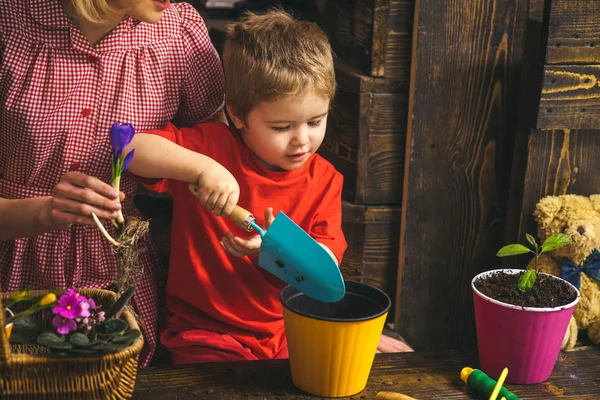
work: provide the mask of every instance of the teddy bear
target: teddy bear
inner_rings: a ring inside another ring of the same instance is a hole
[[[579,289],[581,296],[580,301],[576,306],[567,331],[564,338],[561,349],[566,350],[573,348],[577,340],[578,330],[587,330],[588,336],[594,344],[600,344],[600,195],[583,196],[577,195],[561,195],[542,198],[537,205],[533,214],[537,225],[540,243],[553,234],[562,233],[569,235],[573,239],[574,243],[543,254],[538,258],[538,269],[542,272],[562,277],[572,283]],[[534,260],[526,268],[534,269]]]

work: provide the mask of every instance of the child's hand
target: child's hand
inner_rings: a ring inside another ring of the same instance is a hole
[[[240,189],[236,180],[232,174],[225,168],[221,165],[215,162],[213,166],[204,170],[198,177],[197,182],[198,188],[194,191],[195,195],[203,206],[208,210],[212,210],[216,216],[229,216],[238,202]]]
[[[261,237],[258,234],[248,239],[243,239],[239,237],[234,237],[233,232],[228,232],[222,239],[220,243],[227,253],[234,256],[241,257],[259,252],[262,241]],[[263,227],[264,231],[268,230],[274,220],[273,209],[270,207],[265,210],[264,216],[265,218],[265,223]]]

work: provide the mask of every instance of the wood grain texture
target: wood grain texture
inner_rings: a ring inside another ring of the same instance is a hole
[[[547,195],[577,194],[586,196],[600,193],[600,130],[560,130],[548,131],[530,130],[527,157],[527,165],[522,184],[524,188],[519,225],[519,237],[523,238],[526,232],[531,233],[537,231],[535,223],[532,217],[532,213],[540,199]]]
[[[362,206],[343,202],[343,230],[348,243],[348,247],[341,266],[342,273],[346,279],[356,280],[370,284],[381,289],[388,294],[391,299],[395,298],[396,284],[400,221],[400,206]]]
[[[534,20],[536,20],[542,23],[543,17],[544,6],[545,0],[530,0],[529,3],[529,9],[528,18]]]
[[[398,184],[397,177],[403,174],[406,137],[406,124],[408,100],[405,84],[400,81],[369,77],[357,74],[355,70],[338,61],[336,71],[339,84],[328,120],[327,133],[319,153],[331,162],[344,176],[344,199],[357,204],[382,205],[401,203],[402,187]]]
[[[541,130],[558,129],[600,129],[600,65],[544,65],[543,70],[542,86],[536,128]]]
[[[309,2],[314,10],[311,17],[328,32],[333,49],[339,58],[359,68],[363,73],[371,76],[384,77],[396,79],[408,79],[410,68],[410,54],[414,5],[414,0],[314,0]]]
[[[138,371],[133,399],[145,400],[150,399],[162,400],[171,399],[183,400],[202,399],[259,399],[263,400],[286,399],[299,399],[306,400],[318,398],[302,392],[293,385],[290,373],[288,360],[268,360],[264,361],[245,361],[145,368]],[[376,355],[366,388],[350,399],[375,399],[377,393],[383,391],[400,392],[420,400],[443,399],[478,399],[459,378],[460,370],[466,366],[477,367],[477,358],[473,355],[465,355],[454,352],[435,353],[417,352],[406,353],[380,354]],[[522,399],[567,399],[590,400],[600,398],[600,370],[598,366],[600,359],[599,347],[591,347],[583,350],[561,354],[549,380],[538,385],[505,385],[509,390]]]
[[[475,274],[496,264],[495,253],[503,242],[510,164],[507,154],[511,153],[516,124],[516,106],[524,26],[527,15],[527,2],[522,0],[494,0],[442,2],[431,0],[418,0],[416,7],[409,112],[406,165],[404,180],[396,322],[400,334],[416,349],[466,347],[474,346],[475,337],[470,282]]]
[[[547,35],[546,64],[587,64],[600,63],[600,2],[587,0],[551,0]]]

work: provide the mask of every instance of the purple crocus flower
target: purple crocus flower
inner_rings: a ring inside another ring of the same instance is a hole
[[[110,140],[112,148],[113,156],[113,160],[118,160],[122,155],[124,150],[134,137],[135,131],[134,127],[128,123],[121,124],[114,122],[110,130]]]
[[[72,319],[80,315],[81,309],[82,308],[78,306],[81,301],[88,300],[76,291],[72,289],[68,289],[66,293],[61,296],[58,302],[58,305],[52,309],[53,313],[60,315],[65,318]]]
[[[133,149],[125,156],[122,167],[122,170],[126,170],[132,159],[134,154],[135,149]]]
[[[56,328],[58,333],[63,335],[67,334],[72,331],[76,330],[77,326],[74,320],[69,318],[64,317],[58,314],[52,319],[52,323]]]

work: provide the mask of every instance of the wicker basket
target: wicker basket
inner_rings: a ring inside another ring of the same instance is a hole
[[[4,313],[0,311],[0,399],[7,399],[125,399],[130,398],[133,392],[137,370],[138,357],[143,345],[143,340],[138,340],[131,346],[115,353],[100,353],[96,355],[66,356],[52,355],[47,347],[39,345],[10,345],[5,331]],[[113,304],[118,299],[114,292],[98,289],[81,289],[81,294],[92,298],[104,308]],[[35,315],[41,320],[43,327],[49,327],[52,315],[51,309],[46,309]],[[129,325],[130,329],[140,329],[131,312],[124,311],[121,316]],[[12,293],[0,293],[0,310],[4,310],[1,301],[8,299]],[[39,299],[49,291],[33,291],[29,294]],[[14,305],[19,309],[28,307],[32,303],[22,302]],[[66,290],[52,290],[59,298]]]

